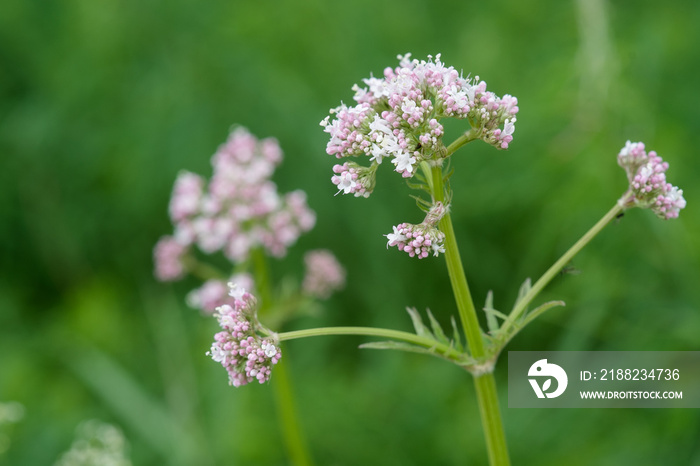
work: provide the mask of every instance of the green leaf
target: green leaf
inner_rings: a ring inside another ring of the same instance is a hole
[[[62,355],[64,362],[83,383],[124,423],[132,429],[154,450],[167,460],[168,464],[179,465],[192,464],[201,454],[193,436],[173,415],[163,404],[159,398],[148,393],[140,380],[129,373],[108,355],[94,348],[85,347],[74,353]]]
[[[514,304],[513,309],[515,309],[520,301],[524,298],[531,289],[532,288],[531,283],[531,279],[528,277],[523,283],[520,287],[519,291],[518,296]]]
[[[365,349],[396,350],[431,355],[435,356],[440,355],[433,350],[403,342],[389,341],[382,341],[380,342],[372,342],[361,344],[358,348]]]
[[[465,345],[462,343],[462,339],[454,316],[451,316],[451,323],[453,330],[453,345],[456,350],[460,352],[464,352]]]
[[[496,332],[500,327],[497,320],[496,315],[491,311],[496,311],[493,307],[493,294],[492,290],[489,290],[486,299],[485,304],[483,309],[486,315],[487,324],[488,328],[491,333]]]
[[[411,318],[417,335],[422,337],[426,337],[431,339],[435,339],[433,335],[429,329],[425,326],[418,312],[415,308],[406,308]]]
[[[445,334],[438,321],[434,317],[430,310],[427,308],[427,314],[431,324],[432,330],[433,335],[436,340],[446,345],[450,345],[451,343]]]
[[[559,300],[547,302],[539,306],[535,309],[530,312],[525,316],[521,327],[523,327],[541,315],[548,310],[554,307],[562,307],[566,305],[564,301]]]

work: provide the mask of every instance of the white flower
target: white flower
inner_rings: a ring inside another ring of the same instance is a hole
[[[265,342],[266,343],[263,343],[261,347],[267,357],[270,358],[276,355],[277,351],[277,348],[273,344]]]
[[[413,100],[406,97],[401,108],[404,113],[411,114],[416,110],[416,102]]]
[[[514,123],[516,120],[514,117],[512,120],[508,119],[505,120],[504,124],[504,128],[502,134],[502,136],[507,136],[512,135],[515,129],[515,127]]]
[[[230,282],[226,285],[230,288],[229,295],[230,296],[237,300],[243,300],[243,296],[245,295],[246,291],[246,289],[232,282]]]
[[[375,161],[379,164],[381,164],[384,156],[386,156],[384,150],[380,145],[376,144],[372,144],[370,151],[372,155],[371,159],[369,160],[373,162]]]
[[[386,236],[388,240],[387,247],[392,246],[401,242],[405,242],[408,238],[396,227],[398,226],[393,226],[393,233],[388,234],[383,236]]]
[[[371,93],[377,98],[386,97],[390,96],[390,92],[387,87],[387,83],[384,79],[380,79],[373,77],[368,78],[370,79],[364,79],[365,84],[367,84]]]
[[[378,115],[375,115],[373,120],[369,126],[371,132],[377,133],[392,134],[392,131],[388,124],[389,123]]]
[[[455,106],[461,109],[467,105],[470,101],[467,93],[460,89],[455,85],[451,85],[447,91],[447,95],[452,98],[455,102]]]
[[[211,356],[212,360],[218,362],[224,362],[227,356],[227,352],[220,347],[218,343],[214,343],[211,348],[207,355]]]
[[[432,242],[431,245],[433,251],[433,255],[436,257],[441,253],[445,253],[445,249],[443,244],[440,244],[436,242]]]
[[[357,183],[352,178],[352,174],[348,171],[347,171],[339,175],[339,179],[340,181],[337,186],[339,190],[342,190],[346,194],[351,193],[355,187]]]
[[[409,153],[405,152],[400,152],[392,161],[396,166],[396,172],[404,172],[413,173],[413,168],[412,164],[416,162],[416,157],[411,157]]]

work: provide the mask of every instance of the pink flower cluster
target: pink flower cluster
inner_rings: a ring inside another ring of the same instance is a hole
[[[345,284],[345,271],[333,254],[329,251],[325,250],[313,250],[307,252],[304,257],[306,268],[306,273],[302,284],[302,288],[305,293],[311,296],[323,299],[330,297],[333,292],[342,288]]]
[[[421,224],[417,225],[407,223],[403,223],[393,227],[393,233],[385,235],[388,239],[387,246],[396,246],[399,250],[407,253],[411,257],[426,258],[432,252],[435,257],[445,252],[444,246],[445,234],[435,226],[444,215],[446,210],[442,203],[437,202],[430,210]]]
[[[663,219],[677,218],[680,212],[686,205],[682,190],[666,181],[665,173],[669,166],[655,151],[646,152],[644,144],[640,142],[634,143],[628,141],[618,155],[618,164],[625,169],[629,183],[629,191],[633,195],[624,207],[635,207],[649,208],[659,217]]]
[[[264,383],[270,378],[272,366],[278,363],[281,357],[281,352],[272,338],[264,338],[259,335],[260,327],[256,315],[257,302],[254,296],[241,288],[232,287],[230,295],[233,299],[233,304],[226,304],[219,307],[215,315],[222,330],[214,335],[214,341],[207,355],[217,362],[221,363],[228,373],[230,386],[238,387],[256,380],[260,383]]]
[[[155,276],[162,281],[170,281],[177,280],[183,277],[184,273],[184,268],[181,260],[187,249],[187,247],[179,242],[174,238],[170,236],[163,236],[157,243],[154,250]]]
[[[356,197],[368,197],[374,189],[376,165],[369,167],[363,167],[353,162],[347,162],[341,165],[339,164],[334,165],[333,172],[337,174],[331,178],[333,184],[337,186],[339,190],[338,193],[342,192],[345,194],[352,193]]]
[[[157,278],[164,280],[174,280],[182,275],[175,265],[190,246],[196,244],[205,254],[222,250],[231,261],[239,262],[247,259],[251,250],[262,247],[268,254],[277,257],[285,256],[288,247],[294,243],[302,233],[310,230],[315,225],[315,214],[307,205],[305,192],[298,190],[282,195],[278,194],[277,186],[269,179],[282,159],[282,152],[276,140],[271,138],[259,140],[244,128],[238,127],[230,135],[228,139],[213,156],[212,161],[214,172],[209,185],[201,176],[183,171],[176,180],[169,208],[171,218],[175,226],[174,238],[160,243],[155,252]]]
[[[381,163],[387,157],[403,177],[413,177],[418,163],[441,156],[436,151],[444,133],[440,119],[450,117],[468,120],[478,137],[500,149],[506,149],[512,140],[518,110],[516,98],[508,95],[501,98],[486,89],[486,83],[478,78],[464,78],[457,70],[442,63],[439,55],[426,61],[411,60],[409,54],[398,57],[401,63],[395,69],[385,68],[383,79],[372,77],[364,79],[365,87],[354,86],[356,106],[352,107],[342,105],[332,110],[321,124],[330,136],[326,152],[339,158],[354,156],[368,156],[373,167]],[[342,192],[358,195],[347,175],[349,168],[342,172],[336,171],[333,180]],[[362,195],[372,191],[365,188]],[[374,186],[373,178],[367,185]]]

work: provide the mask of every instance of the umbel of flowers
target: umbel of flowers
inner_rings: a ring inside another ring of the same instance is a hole
[[[333,181],[343,193],[367,197],[373,189],[376,167],[386,159],[395,166],[394,170],[404,177],[413,177],[418,164],[423,161],[435,161],[444,156],[442,141],[444,129],[440,121],[445,118],[467,119],[473,130],[472,138],[483,140],[500,149],[506,149],[512,140],[518,110],[516,98],[507,94],[502,98],[487,90],[487,84],[478,77],[465,77],[452,67],[444,66],[439,55],[426,61],[410,60],[410,53],[399,57],[399,67],[385,69],[383,78],[372,77],[362,80],[367,87],[353,86],[355,106],[342,105],[333,109],[321,124],[330,136],[326,152],[339,158],[353,157],[362,159],[367,158],[370,166],[364,167],[354,162],[348,162],[334,167]]]
[[[215,361],[221,363],[228,373],[230,386],[238,387],[256,380],[260,383],[266,382],[270,377],[272,366],[278,363],[281,357],[281,352],[273,338],[268,335],[274,335],[259,323],[256,316],[257,302],[256,298],[244,289],[230,284],[230,296],[233,304],[226,304],[217,308],[215,315],[222,330],[214,335],[214,341],[210,350],[207,354]],[[260,336],[261,333],[268,336]]]
[[[663,219],[677,218],[680,212],[686,205],[682,190],[666,181],[665,173],[669,166],[655,151],[646,152],[644,143],[639,142],[633,143],[628,140],[618,155],[618,164],[625,169],[629,183],[628,195],[624,196],[625,201],[623,207],[634,207],[649,208],[658,216]]]
[[[507,149],[512,140],[518,110],[517,99],[510,95],[498,96],[487,89],[486,82],[476,77],[465,77],[453,67],[443,64],[440,55],[419,61],[407,54],[399,57],[399,67],[385,69],[383,78],[371,77],[363,80],[365,86],[353,85],[355,106],[342,105],[330,110],[330,114],[320,124],[330,136],[326,149],[327,153],[339,159],[357,159],[334,165],[332,181],[343,194],[352,194],[357,197],[369,197],[375,187],[377,167],[387,159],[404,178],[412,178],[422,169],[440,165],[452,153],[443,143],[444,128],[441,121],[447,117],[469,121],[469,129],[462,138],[462,144],[478,138],[499,149]],[[418,259],[444,252],[442,245],[444,235],[438,230],[437,221],[431,223],[426,220],[419,225],[401,223],[387,236],[390,244]],[[433,198],[430,205],[445,210],[448,206]]]
[[[444,246],[445,234],[437,229],[437,224],[444,215],[446,210],[441,202],[436,202],[436,204],[430,209],[422,223],[418,225],[403,223],[393,227],[393,233],[384,236],[388,238],[387,246],[395,246],[400,250],[406,252],[411,257],[425,258],[432,252],[434,256],[445,252]]]
[[[281,258],[301,234],[310,230],[315,225],[315,214],[307,205],[305,192],[298,190],[280,196],[275,185],[270,179],[276,167],[282,160],[282,152],[276,140],[271,138],[257,140],[246,128],[238,127],[232,131],[228,139],[212,157],[213,175],[209,184],[202,176],[186,171],[181,172],[175,183],[169,209],[171,219],[175,227],[174,235],[161,238],[155,249],[156,275],[161,281],[176,280],[184,276],[183,257],[195,244],[202,251],[208,254],[220,251],[233,262],[246,261],[253,249],[262,248],[268,255]]]
[[[211,315],[221,305],[233,305],[233,299],[228,293],[227,283],[234,283],[252,292],[255,288],[255,279],[249,272],[253,251],[280,258],[302,233],[309,231],[315,224],[315,214],[307,205],[305,192],[298,190],[280,195],[270,177],[282,159],[282,151],[274,138],[259,140],[243,127],[235,127],[226,143],[220,146],[212,158],[213,176],[209,182],[199,175],[184,171],[176,179],[169,207],[170,216],[175,227],[173,235],[161,238],[154,249],[156,277],[163,281],[179,280],[188,272],[198,275],[205,282],[187,295],[187,302],[191,306]],[[344,270],[329,250],[314,250],[306,252],[306,276],[298,293],[305,299],[323,299],[344,286]],[[228,274],[198,260],[193,253],[195,247],[205,254],[223,253],[235,266],[233,274]]]

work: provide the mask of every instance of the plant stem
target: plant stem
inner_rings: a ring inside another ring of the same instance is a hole
[[[287,363],[281,359],[275,367],[275,375],[273,383],[277,405],[278,415],[283,427],[284,441],[290,463],[296,466],[309,466],[313,464],[307,448],[306,443],[299,425],[299,418],[292,392],[290,376],[287,367]]]
[[[502,325],[500,331],[506,341],[510,340],[508,334],[515,324],[517,320],[531,302],[542,290],[570,261],[578,252],[582,249],[613,219],[624,210],[623,206],[629,195],[624,196],[589,230],[545,272],[525,295],[517,304]]]
[[[294,466],[309,466],[313,464],[298,416],[293,396],[290,377],[284,364],[279,363],[276,369],[276,375],[273,382],[277,406],[277,415],[281,422],[283,437],[289,460]],[[262,249],[257,249],[252,252],[252,258],[255,275],[255,284],[261,299],[259,310],[260,314],[264,316],[268,310],[273,307],[273,298],[271,290],[266,258]]]
[[[448,208],[446,213],[439,223],[440,230],[445,234],[445,255],[448,272],[460,317],[472,358],[479,360],[484,358],[485,354],[484,346],[476,312],[467,282]],[[490,466],[506,466],[510,464],[506,440],[501,417],[494,375],[489,371],[480,375],[474,374],[474,382],[486,443]],[[442,167],[432,167],[432,194],[435,201],[444,202],[445,197]],[[448,152],[456,150],[454,142],[448,148]]]
[[[445,235],[445,256],[450,280],[462,325],[465,333],[471,356],[475,359],[482,358],[485,354],[481,331],[475,309],[462,264],[450,215],[449,208],[439,223],[439,228]],[[432,167],[432,187],[434,200],[440,202],[445,202],[444,184],[443,180],[442,167]]]
[[[469,142],[478,138],[478,131],[473,128],[464,133],[449,145],[446,150],[446,157],[450,156],[457,150]]]

